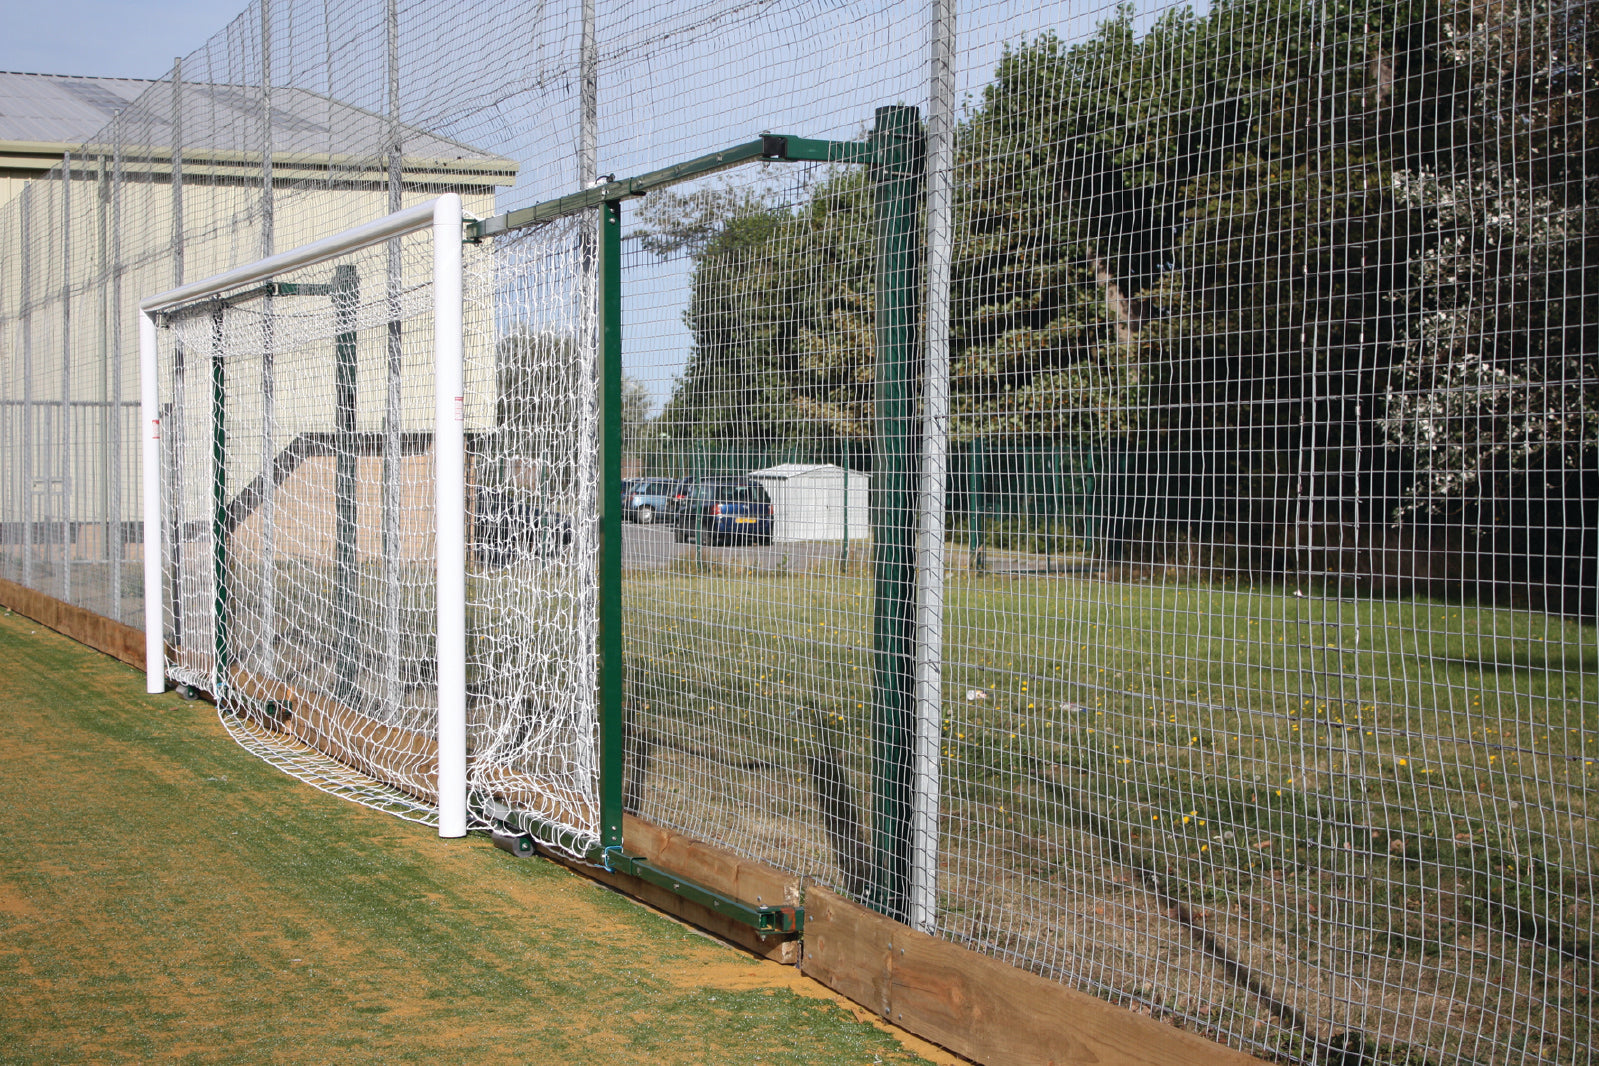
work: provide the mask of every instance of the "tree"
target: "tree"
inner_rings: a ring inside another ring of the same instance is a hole
[[[1047,34],[1009,48],[959,126],[952,291],[952,429],[956,435],[1090,443],[1123,456],[1123,537],[1148,543],[1170,535],[1268,546],[1338,528],[1410,527],[1424,540],[1435,522],[1484,531],[1478,549],[1513,559],[1518,581],[1587,588],[1592,611],[1599,537],[1582,501],[1599,493],[1599,228],[1599,126],[1599,23],[1584,0],[1219,0],[1204,14],[1169,10],[1140,36],[1128,6],[1074,45]],[[869,436],[873,299],[869,197],[861,172],[838,170],[796,204],[730,191],[668,206],[682,218],[669,240],[696,261],[688,318],[696,351],[668,410],[697,433],[738,437]]]
[[[687,368],[661,418],[679,436],[716,438],[749,448],[828,435],[855,439],[869,435],[872,319],[870,288],[872,261],[859,245],[869,235],[870,203],[863,176],[842,168],[821,179],[802,206],[783,204],[775,195],[731,187],[655,197],[644,215],[644,246],[658,254],[690,253],[694,258],[689,307],[684,317],[695,341]]]
[[[652,422],[651,418],[654,402],[646,385],[636,378],[624,373],[621,384],[621,415],[623,426],[624,452],[634,451],[642,441],[647,439]]]

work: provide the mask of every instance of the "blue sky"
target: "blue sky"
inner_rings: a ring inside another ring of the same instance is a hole
[[[157,78],[170,69],[173,57],[191,52],[234,17],[243,4],[237,0],[162,0],[143,4],[126,0],[0,0],[0,70],[44,73]]]
[[[831,6],[797,0],[770,13],[759,64],[729,63],[724,50],[738,35],[699,42],[694,35],[661,35],[694,14],[684,0],[664,0],[659,23],[624,22],[607,28],[604,37],[658,36],[662,62],[644,64],[601,86],[602,106],[616,100],[625,133],[607,138],[600,170],[633,174],[746,139],[764,128],[849,139],[861,133],[877,103],[925,101],[925,0],[877,0]],[[169,72],[174,56],[191,54],[238,15],[246,0],[0,0],[0,70],[63,74],[158,78]],[[1115,0],[1028,0],[1012,4],[963,0],[958,20],[961,36],[959,95],[979,93],[1005,45],[1052,28],[1068,40],[1079,38],[1113,11]],[[626,346],[629,369],[643,380],[657,403],[664,402],[692,344],[681,319],[688,292],[687,263],[640,265],[628,310],[641,327]],[[529,187],[502,196],[501,209],[517,206],[559,190]],[[529,146],[497,143],[485,146],[523,159]],[[446,131],[476,144],[493,130]],[[1175,0],[1145,0],[1138,7],[1159,10]],[[627,4],[602,0],[602,10]]]

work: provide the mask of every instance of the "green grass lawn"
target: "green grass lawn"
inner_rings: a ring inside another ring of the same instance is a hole
[[[955,571],[945,589],[939,804],[939,924],[948,936],[1104,996],[1259,1051],[1305,1057],[1303,1043],[1357,1032],[1390,1063],[1539,1059],[1577,1062],[1595,1040],[1591,997],[1596,865],[1593,784],[1599,777],[1599,633],[1590,625],[1521,610],[1414,598],[1363,598],[1313,590]],[[630,788],[644,816],[847,891],[871,827],[872,587],[862,564],[797,573],[750,569],[732,550],[625,575],[628,711],[633,728]],[[473,684],[492,703],[498,655],[513,665],[583,654],[589,636],[570,624],[586,585],[544,585],[514,567],[472,577],[473,629],[493,636],[474,652]],[[308,655],[334,638],[307,631]]]
[[[8,612],[0,616],[0,1022],[0,1062],[214,1062],[861,1063],[926,1061],[783,966],[752,960],[543,860],[514,860],[478,836],[446,843],[424,829],[324,795],[280,774],[233,745],[206,704],[143,695],[142,675]]]
[[[1594,948],[1594,783],[1599,781],[1599,636],[1593,626],[1524,611],[1417,599],[1361,599],[1287,590],[963,574],[951,579],[945,595],[941,799],[943,925],[952,933],[1114,997],[1145,1003],[1148,972],[1204,990],[1166,998],[1190,1024],[1223,1019],[1248,1034],[1267,1012],[1215,981],[1215,966],[1169,945],[1192,940],[1182,928],[1130,932],[1116,915],[1139,884],[1159,883],[1158,902],[1207,908],[1234,955],[1277,972],[1277,994],[1297,1000],[1323,1038],[1357,1028],[1390,1049],[1389,1061],[1472,1059],[1472,1032],[1490,1033],[1490,1044],[1560,1057],[1592,1043],[1588,963]],[[779,575],[714,564],[627,574],[630,705],[637,720],[678,752],[652,762],[645,812],[735,845],[752,839],[782,850],[781,861],[836,884],[844,875],[820,836],[824,801],[804,782],[818,752],[836,752],[853,784],[864,832],[871,708],[871,583],[862,575]]]

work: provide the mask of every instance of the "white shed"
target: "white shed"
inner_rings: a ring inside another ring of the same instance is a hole
[[[777,541],[820,541],[867,538],[869,534],[869,474],[857,471],[850,471],[833,464],[809,464],[789,463],[754,471],[748,476],[761,482],[772,500],[775,516],[773,539]]]

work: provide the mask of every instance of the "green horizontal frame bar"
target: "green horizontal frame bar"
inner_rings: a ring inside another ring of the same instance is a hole
[[[872,162],[871,145],[867,142],[843,142],[782,135],[763,135],[763,140],[772,150],[765,158],[793,161],[830,162],[834,163],[868,165]]]
[[[614,851],[608,853],[608,867],[611,871],[630,875],[673,892],[678,897],[697,903],[717,913],[725,915],[753,928],[759,933],[782,935],[797,934],[803,932],[803,909],[796,906],[759,906],[744,903],[671,873],[642,858]]]
[[[335,290],[333,285],[326,283],[274,283],[263,287],[259,294],[277,296],[331,296]]]
[[[634,177],[606,182],[593,188],[468,224],[465,239],[474,241],[549,221],[609,202],[642,196],[656,189],[757,161],[828,162],[847,164],[868,164],[871,158],[869,145],[863,142],[841,142],[781,135],[763,134],[759,139]]]

